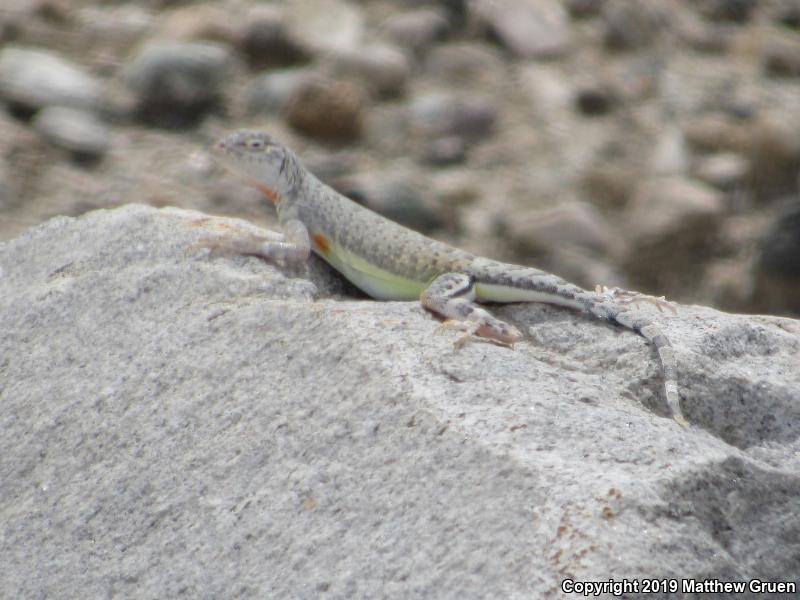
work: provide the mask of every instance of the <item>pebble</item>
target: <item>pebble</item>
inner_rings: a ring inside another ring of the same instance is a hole
[[[233,22],[232,24],[228,11],[219,6],[207,4],[203,5],[192,5],[179,8],[171,12],[163,19],[160,27],[159,36],[163,39],[187,41],[207,40],[221,42],[233,45],[237,42],[238,30]]]
[[[577,19],[586,19],[596,17],[601,14],[605,0],[566,0],[565,3],[566,8],[572,18]]]
[[[586,116],[604,116],[608,114],[619,104],[620,98],[612,86],[600,83],[584,86],[577,90],[575,100],[575,104],[580,113]]]
[[[695,5],[698,11],[704,16],[710,20],[719,21],[725,21],[739,23],[744,23],[751,19],[753,11],[757,5],[757,0],[700,0]]]
[[[257,70],[297,65],[308,62],[312,57],[312,52],[294,34],[289,28],[285,14],[274,6],[261,6],[249,14],[239,35],[238,46],[251,68]]]
[[[481,139],[489,135],[494,131],[498,116],[497,108],[494,102],[482,96],[467,96],[436,92],[422,95],[414,99],[410,106],[410,117],[412,129],[431,137],[452,136],[459,136],[470,139]]]
[[[357,156],[355,152],[343,151],[332,151],[329,149],[321,149],[315,150],[309,147],[307,151],[303,152],[303,163],[309,171],[326,184],[344,178],[353,172],[357,161]]]
[[[250,81],[244,91],[245,103],[249,114],[280,114],[285,110],[293,94],[317,76],[314,70],[307,68],[297,68],[269,72],[263,75],[256,77]]]
[[[361,8],[346,0],[296,0],[286,4],[286,14],[289,24],[299,43],[313,52],[321,54],[355,48],[362,43],[365,26],[365,14]]]
[[[68,151],[81,158],[98,159],[106,153],[111,145],[112,137],[110,129],[90,112],[68,107],[52,106],[44,109],[38,113],[33,122],[33,128],[46,140],[52,144]]]
[[[750,164],[747,158],[738,153],[730,152],[723,152],[698,158],[693,170],[696,177],[700,180],[721,190],[735,190],[744,184],[750,172]]]
[[[639,49],[649,47],[666,24],[666,18],[661,8],[649,0],[610,0],[604,4],[601,14],[605,29],[605,44],[609,49],[622,51]]]
[[[327,79],[315,79],[304,83],[291,94],[285,110],[286,119],[293,128],[299,132],[319,140],[347,142],[359,138],[363,131],[368,94],[364,88],[351,81],[339,81]]]
[[[709,112],[690,118],[683,127],[683,133],[688,144],[694,149],[707,152],[733,151],[746,145],[748,133],[745,125],[717,112]]]
[[[434,200],[423,192],[422,178],[410,173],[399,173],[395,171],[372,171],[349,177],[333,183],[337,191],[366,206],[377,213],[414,230],[426,233],[441,228],[445,222],[434,208]]]
[[[437,9],[431,8],[422,8],[402,13],[388,18],[384,24],[384,28],[392,40],[402,46],[417,52],[424,50],[436,42],[443,40],[448,34],[451,27],[445,13]]]
[[[494,89],[506,81],[506,64],[499,50],[488,45],[468,42],[452,42],[435,46],[431,48],[424,62],[424,69],[430,77],[447,84],[458,85],[485,86]]]
[[[724,206],[722,194],[706,184],[682,177],[652,177],[643,182],[632,199],[625,218],[627,237],[646,246],[668,243],[678,235],[684,243],[690,239],[709,235],[719,224],[724,214]]]
[[[100,82],[90,75],[81,67],[48,51],[18,46],[6,46],[0,53],[0,96],[12,109],[33,112],[48,106],[65,106],[93,111],[101,109],[104,103],[104,94]]]
[[[476,0],[469,5],[475,20],[486,28],[508,50],[517,57],[524,59],[547,59],[563,56],[570,48],[573,36],[567,12],[561,4],[550,0]]]
[[[759,270],[770,275],[792,280],[800,285],[800,200],[795,198],[785,202],[780,211],[768,229],[760,243],[760,252],[757,264]],[[796,304],[800,305],[800,300],[796,300]]]
[[[522,253],[545,254],[556,248],[568,246],[579,247],[597,253],[606,254],[612,249],[614,238],[608,222],[594,206],[585,202],[575,201],[564,201],[550,208],[515,215],[514,219],[507,223],[508,233],[511,241]]]
[[[800,120],[794,110],[763,111],[757,118],[751,120],[748,124],[744,143],[740,146],[750,163],[750,182],[756,194],[763,200],[767,200],[797,191],[798,173],[800,173]]]
[[[10,167],[4,164],[0,164],[0,211],[9,211],[15,208],[19,203],[19,192],[14,184]],[[5,233],[4,227],[0,227],[0,233]]]
[[[466,159],[467,153],[467,144],[462,136],[453,135],[451,136],[445,136],[431,140],[423,152],[423,159],[428,163],[434,166],[447,166],[462,163]]]
[[[591,165],[587,167],[581,179],[581,187],[583,195],[591,200],[593,204],[607,210],[617,211],[627,205],[635,190],[639,177],[637,173],[624,161],[596,161]]]
[[[697,51],[705,53],[715,53],[720,54],[729,50],[733,41],[735,31],[728,25],[716,21],[710,22],[692,14],[689,18],[682,19],[676,23],[676,27],[680,42]]]
[[[671,125],[665,125],[658,131],[658,136],[654,141],[653,153],[651,159],[651,172],[660,175],[685,175],[690,165],[690,157],[684,135],[679,128]]]
[[[765,72],[771,76],[780,77],[790,77],[795,78],[800,77],[800,41],[795,39],[781,38],[766,40],[762,59]]]
[[[179,43],[153,42],[143,47],[123,71],[123,78],[136,97],[138,115],[143,121],[168,127],[191,125],[199,120],[205,113],[218,107],[221,102],[223,88],[234,70],[235,61],[231,51],[225,46],[215,43],[185,42]]]
[[[777,6],[773,7],[773,18],[779,23],[788,28],[796,30],[800,28],[800,4],[791,0],[786,1],[788,2],[779,3]]]
[[[405,54],[396,48],[386,45],[370,45],[367,46],[333,52],[328,55],[326,68],[330,70],[333,77],[355,79],[374,96],[382,98],[391,98],[403,95],[406,89],[410,75],[410,66]]]

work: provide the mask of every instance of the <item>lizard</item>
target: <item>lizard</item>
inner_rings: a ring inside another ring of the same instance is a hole
[[[204,245],[241,254],[254,255],[279,263],[298,263],[306,261],[313,252],[370,297],[380,300],[419,300],[424,308],[445,319],[443,326],[465,331],[456,346],[476,336],[511,348],[524,337],[519,329],[498,319],[476,303],[539,302],[577,310],[632,330],[645,338],[657,350],[662,369],[666,399],[672,418],[682,426],[689,426],[681,411],[677,379],[677,366],[672,345],[658,326],[647,318],[638,318],[626,305],[643,300],[659,305],[665,300],[621,289],[600,287],[590,292],[557,276],[535,268],[504,263],[472,254],[409,229],[382,216],[338,193],[307,170],[294,152],[265,132],[242,130],[226,135],[214,145],[214,153],[228,169],[257,188],[275,205],[282,233],[273,238],[250,234],[207,241]]]

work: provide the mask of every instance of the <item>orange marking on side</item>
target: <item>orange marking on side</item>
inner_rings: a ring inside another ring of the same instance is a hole
[[[328,238],[321,234],[313,234],[312,238],[314,242],[317,247],[325,256],[329,256],[331,251],[331,243]]]
[[[266,185],[258,182],[254,182],[255,187],[261,192],[275,205],[279,204],[280,198],[278,192]]]

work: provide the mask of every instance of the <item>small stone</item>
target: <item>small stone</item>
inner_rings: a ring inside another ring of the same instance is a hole
[[[681,177],[652,177],[642,182],[623,216],[622,222],[628,247],[622,263],[633,287],[640,289],[654,289],[667,296],[697,288],[698,282],[703,280],[709,260],[717,248],[726,213],[723,193],[697,181]]]
[[[716,112],[702,114],[690,119],[683,128],[683,132],[688,144],[697,150],[708,152],[735,151],[747,144],[748,134],[746,126],[722,114]]]
[[[55,106],[46,108],[39,112],[33,122],[34,129],[45,139],[54,145],[66,150],[82,158],[97,159],[107,152],[111,144],[112,137],[109,128],[92,114],[82,110],[66,107]]]
[[[750,164],[750,183],[756,194],[764,199],[770,199],[796,192],[798,177],[800,170],[800,120],[792,110],[779,111],[775,110],[761,113],[759,117],[750,121],[746,130],[745,143],[741,146]]]
[[[681,41],[691,48],[704,53],[722,53],[729,50],[733,41],[734,31],[728,26],[723,23],[708,21],[690,14],[689,18],[680,19],[676,24],[678,35]]]
[[[335,189],[341,193],[364,205],[378,213],[413,230],[428,233],[443,226],[443,220],[433,208],[434,204],[433,199],[424,194],[421,178],[409,173],[385,172],[377,172],[373,172],[357,175],[335,182]]]
[[[218,107],[222,98],[223,85],[231,76],[235,63],[232,53],[224,46],[212,43],[174,43],[154,42],[145,46],[125,69],[123,75],[127,84],[136,96],[138,116],[144,121],[165,126],[184,126],[193,124],[209,111]]]
[[[575,100],[576,106],[581,113],[587,116],[602,116],[606,115],[612,111],[619,101],[619,96],[611,86],[600,84],[585,86],[578,90]]]
[[[463,137],[459,136],[446,136],[432,140],[425,150],[423,156],[425,161],[435,166],[446,166],[461,163],[465,160],[467,153],[466,143]]]
[[[235,43],[237,38],[237,30],[230,21],[230,15],[224,8],[206,3],[205,5],[193,5],[179,8],[171,12],[164,20],[159,32],[162,39],[185,41],[209,40],[231,44]]]
[[[14,109],[33,112],[47,106],[63,106],[96,111],[104,105],[104,96],[100,82],[88,74],[80,67],[50,52],[16,46],[8,46],[0,51],[0,98]]]
[[[563,70],[560,66],[550,63],[546,64],[533,62],[519,68],[519,80],[521,88],[529,99],[531,107],[542,114],[552,113],[562,113],[573,108],[576,95],[575,88],[575,82],[563,76]]]
[[[353,141],[362,134],[368,95],[364,88],[350,81],[339,81],[323,79],[316,79],[304,83],[293,92],[287,104],[285,115],[290,125],[299,132],[320,140],[337,141]]]
[[[246,24],[240,34],[239,48],[247,60],[249,66],[253,69],[264,69],[291,66],[308,62],[311,57],[311,53],[307,47],[296,38],[289,28],[284,13],[272,6],[262,6],[251,12],[245,20]]]
[[[650,46],[666,24],[666,17],[662,9],[648,0],[610,0],[603,5],[602,16],[605,27],[605,43],[608,48],[621,51],[638,49]]]
[[[758,269],[770,275],[793,280],[800,285],[800,200],[794,199],[786,203],[769,228],[761,243],[760,255],[758,261]],[[800,300],[796,300],[796,304],[800,305]]]
[[[576,201],[567,201],[547,209],[534,211],[519,215],[507,223],[510,239],[522,253],[545,254],[558,247],[571,246],[578,247],[605,254],[609,252],[614,244],[610,226],[599,211],[588,203]]]
[[[759,244],[759,254],[754,268],[755,287],[751,304],[752,309],[766,313],[777,313],[800,314],[800,202],[796,197],[784,202],[780,211]]]
[[[795,39],[780,38],[776,39],[771,39],[766,41],[766,46],[763,51],[763,62],[764,68],[767,74],[777,77],[800,77],[800,43]]]
[[[794,0],[786,0],[774,7],[773,13],[773,17],[777,22],[790,29],[800,29],[800,3],[798,3]]]
[[[10,175],[8,167],[3,164],[0,168],[0,211],[8,211],[16,207],[19,203],[19,191],[13,183],[13,179]],[[0,225],[0,239],[5,239],[5,228]]]
[[[246,108],[249,114],[279,114],[285,110],[293,94],[304,85],[316,77],[315,72],[306,68],[298,68],[269,72],[251,80],[244,92]]]
[[[422,8],[395,15],[389,18],[384,24],[385,29],[393,40],[400,45],[415,51],[420,51],[445,38],[450,30],[450,24],[444,13],[439,10],[430,8]]]
[[[328,52],[345,50],[355,48],[361,44],[365,27],[365,15],[361,8],[346,0],[296,0],[286,5],[286,15],[290,26],[300,44],[315,53],[324,54]]]
[[[374,45],[338,51],[329,54],[327,61],[328,67],[334,77],[353,78],[377,97],[396,97],[402,95],[405,91],[410,74],[410,66],[407,58],[402,52],[390,46],[384,45]]]
[[[494,130],[497,119],[497,108],[493,102],[481,96],[464,96],[442,93],[430,93],[418,97],[411,103],[410,110],[412,128],[423,134],[436,137],[454,135],[472,139],[481,139],[491,134]]]
[[[740,154],[731,152],[725,152],[699,158],[694,169],[695,176],[700,180],[722,190],[730,190],[738,188],[744,184],[749,174],[750,168],[749,160]]]
[[[701,0],[695,4],[697,8],[702,15],[711,20],[741,23],[747,22],[750,18],[757,4],[757,0]]]
[[[675,236],[681,236],[685,241],[688,237],[711,234],[724,212],[724,205],[721,193],[702,183],[679,177],[654,177],[643,182],[632,200],[631,205],[626,216],[628,236],[632,239],[645,245],[651,245],[663,242],[668,242]]]
[[[690,158],[685,138],[682,132],[676,127],[666,126],[661,129],[656,140],[651,161],[653,173],[659,175],[685,175],[689,168]]]
[[[425,70],[429,76],[441,82],[456,85],[465,83],[490,87],[498,87],[505,79],[506,66],[500,51],[489,45],[464,42],[454,42],[438,45],[431,48],[424,64]]]
[[[469,4],[477,22],[485,26],[493,36],[497,38],[501,44],[519,58],[552,58],[564,55],[569,49],[572,42],[572,32],[567,14],[561,4],[547,0],[477,0]]]
[[[577,19],[584,19],[596,17],[601,14],[605,0],[566,0],[565,5],[567,10],[572,18]]]
[[[584,173],[581,182],[581,189],[584,196],[591,200],[593,204],[602,208],[617,211],[627,205],[634,192],[639,179],[638,174],[625,161],[616,161],[612,162],[598,162],[588,167]]]
[[[328,149],[316,150],[310,148],[303,153],[303,163],[309,171],[319,179],[327,184],[344,178],[353,172],[357,163],[357,156],[355,152],[338,151],[332,152]]]

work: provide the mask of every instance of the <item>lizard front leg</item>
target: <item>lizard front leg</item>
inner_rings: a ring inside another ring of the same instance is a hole
[[[436,278],[421,294],[420,301],[423,307],[445,318],[447,327],[456,327],[468,332],[455,343],[457,348],[461,347],[474,335],[492,340],[503,345],[511,346],[523,337],[521,332],[513,326],[497,319],[489,313],[474,304],[475,294],[475,282],[469,275],[458,273],[446,273]]]
[[[308,230],[300,220],[292,219],[282,224],[283,236],[267,237],[249,233],[233,234],[228,233],[211,236],[201,241],[199,245],[210,248],[213,252],[226,252],[236,254],[258,256],[274,262],[289,263],[296,263],[303,262],[308,259],[311,249]]]

